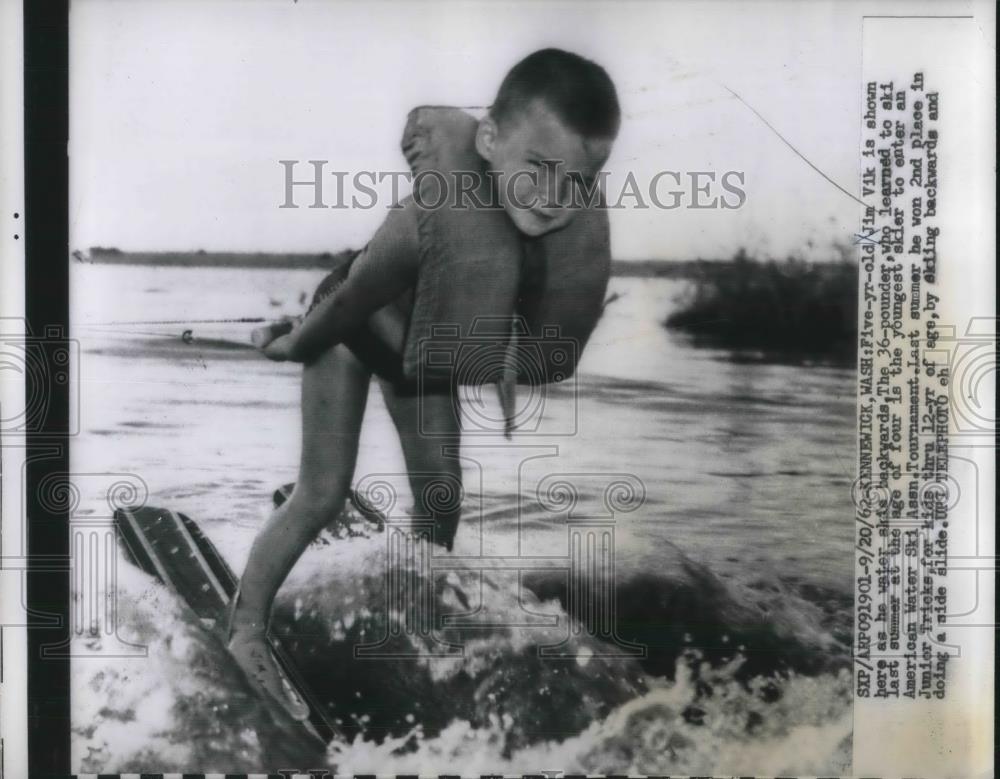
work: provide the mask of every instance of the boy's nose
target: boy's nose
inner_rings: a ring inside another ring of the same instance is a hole
[[[572,200],[569,188],[562,187],[557,190],[554,186],[547,189],[540,189],[537,194],[535,209],[540,213],[554,215],[572,205]]]
[[[551,167],[545,167],[536,182],[536,190],[537,200],[541,208],[548,209],[558,209],[570,206],[572,198],[572,182]]]

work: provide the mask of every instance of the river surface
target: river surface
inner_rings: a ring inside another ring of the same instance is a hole
[[[610,302],[572,381],[520,400],[538,412],[511,441],[484,432],[500,414],[491,388],[465,401],[470,428],[462,440],[466,510],[453,555],[435,556],[438,578],[474,612],[500,615],[477,626],[453,627],[449,636],[466,647],[461,657],[353,661],[337,647],[384,626],[385,535],[326,540],[307,551],[281,593],[275,618],[294,624],[305,608],[329,632],[307,673],[322,677],[323,661],[340,669],[323,689],[347,733],[324,757],[340,773],[528,773],[551,769],[585,773],[780,774],[849,773],[851,709],[848,657],[851,631],[855,383],[852,369],[786,364],[695,344],[661,325],[684,290],[684,281],[615,277]],[[322,272],[73,264],[72,334],[81,344],[72,472],[84,475],[76,516],[105,517],[107,484],[124,478],[142,486],[148,504],[180,510],[195,519],[238,573],[278,485],[295,480],[299,440],[299,365],[270,363],[246,346],[252,324],[109,324],[298,314]],[[79,772],[273,770],[275,734],[238,677],[172,594],[121,560],[116,585],[119,639],[147,646],[144,657],[112,656],[109,638],[88,638],[93,655],[73,659],[74,755]],[[544,557],[558,569],[575,521],[613,526],[619,636],[648,645],[645,659],[602,650],[608,635],[571,639],[572,658],[540,659],[536,645],[565,636],[575,613],[551,586],[519,588],[515,571],[479,573],[484,557]],[[408,504],[401,451],[377,386],[372,386],[355,482],[396,484],[400,496],[390,510],[400,514]],[[520,617],[534,610],[555,620],[536,628]],[[607,487],[613,483],[627,493],[624,506]],[[561,483],[577,493],[569,507]]]

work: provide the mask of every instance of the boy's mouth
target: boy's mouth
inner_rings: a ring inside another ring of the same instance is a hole
[[[544,210],[532,208],[524,211],[518,226],[522,232],[534,238],[551,232],[565,225],[565,211],[548,209]],[[519,221],[515,217],[515,222]]]
[[[531,209],[530,212],[536,219],[543,222],[547,222],[552,221],[555,217],[555,215],[538,209]]]

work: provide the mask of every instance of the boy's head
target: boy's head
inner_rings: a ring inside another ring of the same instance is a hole
[[[541,235],[566,226],[573,217],[574,187],[581,185],[590,187],[607,159],[620,124],[620,110],[614,85],[602,67],[575,54],[557,49],[544,49],[531,54],[514,66],[504,79],[488,116],[480,122],[476,140],[477,151],[497,174],[501,201],[517,228],[529,236]]]

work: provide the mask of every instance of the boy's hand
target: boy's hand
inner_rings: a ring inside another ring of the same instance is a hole
[[[274,361],[300,361],[293,356],[294,338],[294,331],[297,324],[302,320],[298,317],[286,317],[280,320],[254,330],[251,336],[252,343],[263,352],[265,356]]]
[[[288,317],[271,324],[255,329],[251,336],[252,343],[263,352],[267,358],[276,361],[298,361],[294,355],[295,339],[295,326],[299,323],[300,318]]]
[[[301,318],[299,317],[284,317],[279,320],[253,330],[251,334],[251,341],[254,346],[261,350],[275,339],[292,331]]]
[[[287,333],[272,340],[262,347],[262,351],[267,358],[274,361],[300,361],[294,356],[294,339],[291,333]]]

